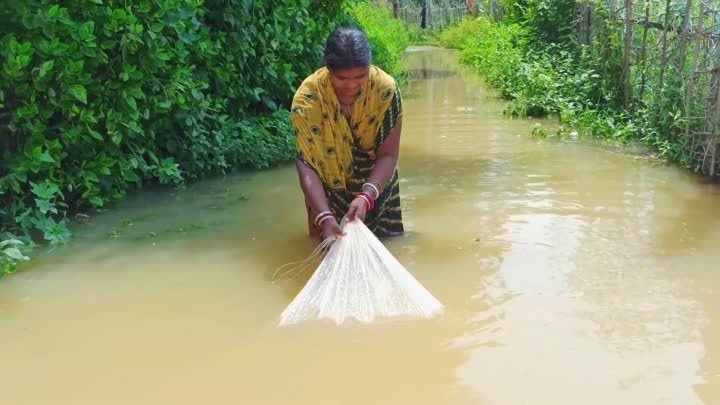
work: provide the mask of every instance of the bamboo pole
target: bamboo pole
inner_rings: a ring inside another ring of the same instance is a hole
[[[580,14],[580,22],[579,26],[580,34],[580,43],[583,45],[591,45],[592,41],[592,12],[593,10],[590,2],[585,1],[582,6]]]
[[[720,41],[716,44],[717,60],[716,58],[715,84],[717,89],[716,93],[715,104],[714,127],[713,135],[708,139],[712,144],[712,151],[710,172],[710,176],[715,176],[716,172],[716,168],[718,144],[718,133],[720,133]]]
[[[695,51],[690,74],[688,78],[685,100],[684,99],[685,107],[686,125],[685,132],[684,147],[687,147],[689,141],[691,130],[691,122],[689,118],[692,112],[693,99],[693,95],[696,73],[697,66],[701,56],[700,52],[702,49],[702,45],[701,36],[695,36]],[[705,14],[705,7],[701,3],[696,31],[701,33]]]
[[[642,102],[645,90],[646,83],[647,77],[647,50],[648,30],[649,30],[647,25],[645,25],[643,31],[643,36],[641,52],[642,69],[641,76],[641,85],[638,99]],[[645,0],[645,22],[649,21],[650,11],[650,0]]]
[[[578,27],[578,40],[581,45],[586,45],[585,40],[584,42],[585,34],[585,23],[586,25],[585,11],[584,7],[581,6],[581,10],[579,14]]]
[[[625,42],[623,76],[623,85],[624,107],[629,107],[632,95],[631,80],[631,57],[633,49],[633,26],[632,22],[633,0],[625,0],[626,23],[625,32]]]
[[[664,107],[664,76],[667,64],[668,57],[667,53],[668,43],[667,37],[668,33],[668,28],[670,24],[671,14],[671,0],[666,0],[665,14],[664,27],[662,41],[662,49],[660,66],[659,81],[658,92],[659,90],[658,105],[658,116],[662,118]]]
[[[687,0],[686,3],[683,18],[681,37],[678,66],[677,66],[680,77],[684,76],[685,67],[685,63],[687,58],[688,32],[689,25],[692,7],[692,0]]]

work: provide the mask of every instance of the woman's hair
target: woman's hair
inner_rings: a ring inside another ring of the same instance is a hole
[[[370,45],[364,32],[355,28],[345,27],[341,27],[333,31],[326,41],[325,54],[325,63],[329,70],[343,70],[352,68],[370,66],[372,59],[372,53]]]

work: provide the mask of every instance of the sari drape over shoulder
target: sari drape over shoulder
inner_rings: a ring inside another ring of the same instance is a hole
[[[346,214],[350,203],[371,174],[376,158],[376,150],[388,137],[402,115],[402,101],[400,91],[395,80],[389,75],[376,66],[371,66],[369,79],[363,87],[354,103],[351,119],[345,117],[332,85],[327,68],[319,69],[304,80],[294,96],[291,111],[292,123],[295,134],[297,156],[320,177],[332,211],[339,220]],[[379,237],[395,236],[403,233],[403,229],[397,167],[389,182],[381,192],[374,209],[368,212],[364,224]],[[309,223],[313,234],[312,213],[308,209]]]

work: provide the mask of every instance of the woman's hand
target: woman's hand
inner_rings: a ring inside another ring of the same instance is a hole
[[[342,230],[337,221],[334,217],[322,222],[321,227],[322,231],[321,232],[321,239],[326,239],[330,237],[341,237],[346,235]]]
[[[368,207],[368,202],[361,197],[357,197],[350,203],[348,211],[347,216],[349,223],[357,219],[364,222],[367,213]]]

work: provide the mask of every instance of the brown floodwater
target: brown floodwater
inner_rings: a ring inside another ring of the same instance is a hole
[[[106,212],[92,215],[74,228],[75,237],[70,245],[43,253],[23,271],[0,281],[0,403],[10,405],[158,405],[162,404],[429,405],[571,405],[720,404],[720,190],[683,170],[591,142],[543,140],[530,136],[532,125],[552,126],[548,121],[509,119],[502,115],[503,105],[475,74],[457,65],[453,52],[416,47],[407,53],[412,77],[404,92],[405,114],[400,163],[402,205],[408,235],[385,243],[389,250],[447,308],[436,319],[342,325],[308,323],[289,328],[276,328],[278,317],[309,277],[309,272],[289,281],[273,284],[271,275],[278,266],[306,257],[315,246],[306,236],[303,200],[293,166],[199,182],[181,190],[145,191]]]

